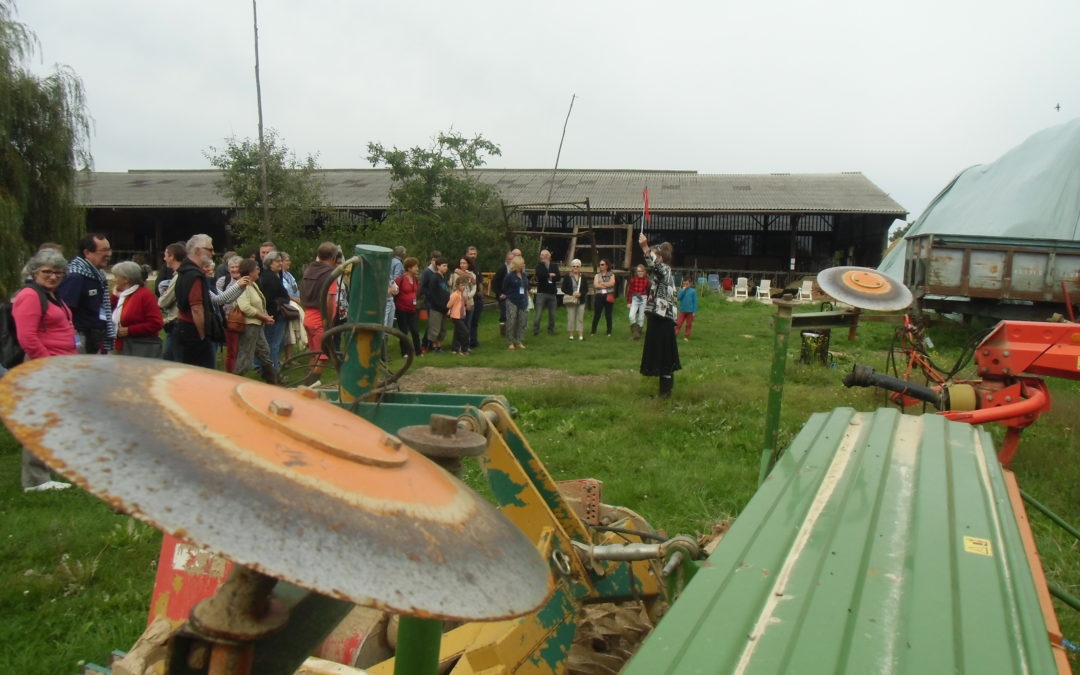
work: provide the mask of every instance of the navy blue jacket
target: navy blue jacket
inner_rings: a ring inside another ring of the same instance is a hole
[[[100,317],[101,308],[103,300],[103,292],[99,281],[79,274],[71,273],[65,275],[56,292],[57,296],[72,310],[73,325],[77,331],[98,330],[105,330],[107,326],[106,321]]]
[[[508,272],[505,277],[502,284],[502,292],[506,297],[508,302],[510,302],[520,309],[528,309],[528,304],[529,282],[527,274],[523,276],[519,276],[513,272]]]

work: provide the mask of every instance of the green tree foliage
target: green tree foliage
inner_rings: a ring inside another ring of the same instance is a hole
[[[14,20],[13,4],[7,0],[0,0],[0,297],[8,297],[20,283],[19,272],[26,259],[42,242],[53,241],[63,244],[69,256],[85,228],[85,215],[74,199],[78,167],[90,167],[89,137],[91,122],[86,110],[83,84],[71,69],[61,66],[47,77],[37,77],[25,67],[38,46],[34,34],[24,25]]]
[[[891,231],[889,235],[889,242],[890,244],[895,241],[904,237],[914,223],[914,221],[906,223],[902,226],[896,228]]]
[[[310,259],[319,243],[324,240],[336,241],[348,252],[356,227],[346,216],[328,210],[315,154],[299,160],[272,128],[265,135],[270,236],[280,250],[287,251],[299,263]],[[229,137],[222,149],[211,147],[204,155],[223,175],[217,186],[220,193],[232,202],[237,211],[229,222],[237,250],[257,247],[266,237],[263,225],[263,209],[258,140]]]
[[[503,260],[504,251],[510,246],[496,188],[479,181],[475,171],[486,163],[486,157],[502,155],[499,146],[478,134],[470,139],[452,131],[437,134],[428,147],[414,147],[409,149],[387,148],[376,142],[368,143],[368,160],[375,167],[384,165],[389,168],[392,181],[391,204],[387,217],[374,233],[373,242],[386,246],[403,245],[424,264],[431,250],[441,250],[449,259],[462,255],[468,246],[475,245],[479,250],[482,268],[489,270]]]

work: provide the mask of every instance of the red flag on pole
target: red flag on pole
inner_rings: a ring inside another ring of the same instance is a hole
[[[651,215],[649,209],[649,204],[648,189],[646,186],[643,191],[644,203],[644,220],[651,221]]]

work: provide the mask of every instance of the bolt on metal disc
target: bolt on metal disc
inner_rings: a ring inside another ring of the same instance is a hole
[[[432,414],[428,425],[419,425],[403,427],[396,434],[411,447],[429,458],[459,458],[481,455],[487,447],[487,439],[478,433],[458,427],[458,418],[448,415]]]
[[[48,358],[21,364],[0,381],[0,416],[17,439],[56,470],[110,504],[173,535],[205,547],[249,568],[331,597],[413,616],[465,620],[512,618],[532,611],[550,594],[548,568],[532,543],[491,505],[453,477],[391,435],[347,411],[298,391],[267,385],[217,371],[142,358],[87,355]]]
[[[817,274],[817,283],[825,293],[838,300],[862,309],[886,311],[894,311],[904,309],[910,306],[913,300],[910,290],[897,280],[870,268],[850,266],[840,266],[823,270]]]

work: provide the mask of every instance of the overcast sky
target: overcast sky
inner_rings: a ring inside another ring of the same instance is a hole
[[[482,134],[502,147],[489,166],[503,168],[551,168],[572,93],[576,95],[559,166],[570,169],[688,169],[703,173],[862,172],[916,217],[952,176],[970,165],[992,161],[1032,133],[1080,115],[1080,0],[848,0],[783,0],[683,2],[477,0],[453,3],[432,1],[260,0],[258,7],[264,118],[298,154],[317,153],[322,168],[365,168],[369,141],[402,147],[424,144],[440,129]],[[32,67],[44,72],[57,63],[67,64],[83,78],[95,126],[92,148],[96,170],[209,168],[204,152],[230,135],[257,137],[251,2],[230,0],[18,0],[16,18],[36,32],[42,48]]]

